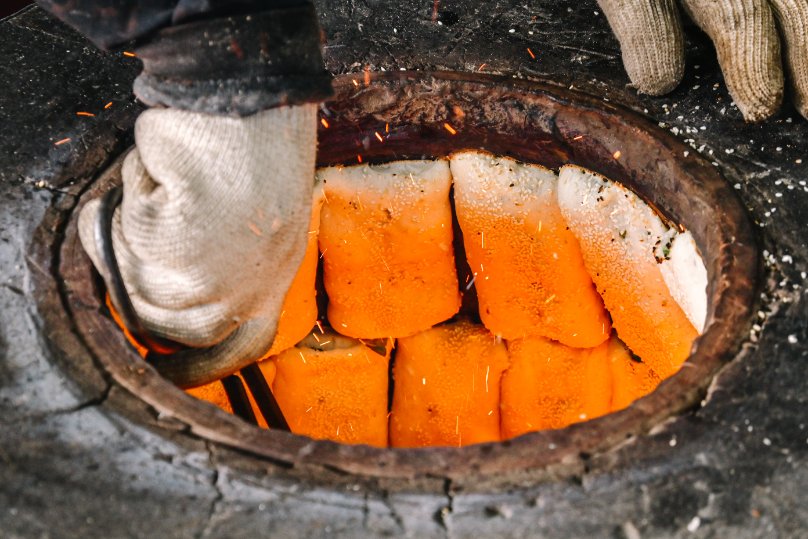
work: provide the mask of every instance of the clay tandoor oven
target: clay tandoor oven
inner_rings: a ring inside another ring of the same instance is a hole
[[[326,105],[327,126],[319,132],[319,163],[323,165],[355,163],[360,157],[367,162],[442,156],[462,148],[478,148],[555,168],[571,162],[595,170],[630,185],[674,221],[693,231],[708,269],[710,306],[707,326],[685,368],[631,408],[579,426],[533,433],[508,442],[476,445],[464,448],[434,448],[414,450],[387,450],[320,442],[275,431],[258,431],[180,393],[144,363],[103,312],[104,294],[78,241],[76,230],[77,215],[84,203],[108,190],[114,174],[107,174],[82,196],[65,229],[59,257],[62,291],[79,333],[114,380],[164,414],[188,424],[193,433],[289,465],[324,466],[356,475],[355,479],[442,476],[462,484],[500,488],[517,478],[569,473],[578,469],[579,458],[611,448],[629,437],[638,435],[701,400],[716,371],[735,354],[750,325],[757,273],[755,241],[742,208],[730,187],[710,164],[696,156],[681,158],[686,147],[659,129],[624,110],[606,108],[590,97],[533,83],[520,83],[498,77],[472,76],[459,73],[397,73],[384,77],[342,77],[336,81],[337,96]],[[385,143],[368,144],[370,133],[390,130]],[[50,323],[66,324],[62,314]]]
[[[3,215],[3,228],[27,237],[26,286],[12,285],[36,320],[28,332],[41,336],[40,352],[11,340],[18,328],[11,322],[3,334],[4,371],[11,382],[5,392],[15,430],[0,455],[10,465],[1,492],[12,511],[0,518],[15,534],[53,528],[55,521],[35,520],[36,508],[48,505],[74,527],[61,529],[66,536],[92,534],[99,521],[123,534],[243,536],[271,531],[288,535],[410,534],[414,536],[495,534],[521,536],[530,533],[569,536],[605,536],[740,530],[748,535],[804,529],[804,514],[782,512],[807,480],[798,465],[805,462],[804,409],[797,408],[788,364],[806,337],[799,325],[802,296],[776,295],[779,289],[799,290],[775,261],[804,266],[805,252],[790,242],[785,224],[773,223],[776,239],[752,229],[777,191],[747,185],[754,178],[740,166],[712,160],[713,148],[699,149],[645,116],[631,92],[616,106],[607,101],[619,86],[601,72],[606,90],[584,85],[584,92],[560,87],[564,66],[546,65],[554,77],[533,75],[530,80],[462,71],[363,71],[332,52],[328,60],[333,71],[359,71],[336,78],[337,96],[321,111],[330,126],[320,130],[319,164],[373,162],[444,155],[457,148],[478,148],[555,168],[566,163],[580,164],[628,185],[669,218],[692,231],[708,269],[708,323],[683,369],[628,409],[561,430],[536,432],[506,442],[458,448],[380,449],[323,442],[280,432],[260,430],[181,392],[140,359],[108,317],[102,316],[103,290],[79,244],[74,224],[81,206],[113,185],[115,158],[125,150],[136,107],[123,102],[118,116],[103,118],[83,136],[103,146],[75,146],[56,163],[51,140],[47,164],[10,162],[6,170],[34,170],[3,181],[13,205]],[[2,23],[27,32],[49,21],[35,9]],[[355,37],[337,9],[328,21],[336,28],[331,46]],[[798,176],[780,166],[784,192],[802,196]],[[41,354],[36,371],[25,380],[24,354]],[[383,145],[371,140],[388,123],[391,131]],[[781,320],[766,342],[764,330],[780,312]],[[6,224],[22,218],[28,204],[30,227]],[[46,187],[44,200],[23,194]],[[779,353],[760,359],[767,342]],[[780,211],[804,216],[804,205]],[[99,175],[105,161],[113,163],[112,173]],[[455,14],[446,25],[460,24],[464,16]],[[431,52],[432,67],[447,67]],[[352,53],[362,53],[363,40],[358,38]],[[750,135],[727,130],[726,138]],[[48,407],[48,398],[67,404]],[[480,51],[466,44],[471,57]]]

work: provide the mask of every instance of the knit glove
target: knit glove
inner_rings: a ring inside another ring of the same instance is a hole
[[[166,358],[173,363],[160,370],[175,370],[170,377],[181,386],[197,385],[225,376],[261,357],[272,345],[284,299],[306,250],[314,176],[316,144],[316,104],[298,106],[273,108],[247,117],[227,117],[174,109],[149,109],[138,118],[135,130],[136,148],[126,158],[122,168],[123,200],[113,217],[112,244],[130,300],[144,326],[155,335],[204,350],[187,350]],[[99,257],[93,235],[99,200],[89,202],[78,219],[81,243],[108,284],[109,278]]]
[[[780,107],[783,95],[784,78],[781,63],[781,44],[775,24],[776,17],[782,33],[782,43],[792,85],[795,105],[801,114],[808,119],[808,0],[681,0],[684,10],[713,41],[729,92],[747,121],[758,121],[768,118]],[[681,23],[675,0],[597,0],[621,45],[624,65],[632,82],[640,92],[657,95],[669,92],[680,83],[684,68],[684,49]]]

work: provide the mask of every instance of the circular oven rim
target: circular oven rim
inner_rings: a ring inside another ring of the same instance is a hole
[[[85,190],[65,225],[56,271],[61,279],[60,290],[71,323],[57,313],[43,310],[48,325],[73,325],[100,367],[117,383],[161,413],[188,426],[193,435],[243,451],[287,468],[322,467],[354,475],[354,479],[409,479],[423,477],[446,477],[460,483],[473,478],[504,485],[513,473],[531,472],[561,477],[575,473],[584,457],[609,450],[701,402],[714,375],[734,356],[748,332],[757,290],[759,257],[755,238],[743,207],[717,169],[676,138],[639,115],[583,93],[554,86],[551,82],[529,81],[509,77],[453,72],[372,73],[369,82],[364,74],[339,76],[335,81],[336,99],[326,105],[328,112],[349,116],[363,126],[384,121],[396,100],[417,99],[418,92],[436,98],[424,115],[449,114],[440,103],[464,95],[496,95],[528,110],[531,99],[556,108],[554,117],[536,118],[553,135],[568,141],[578,124],[571,112],[578,111],[588,126],[605,133],[629,133],[636,137],[622,152],[627,167],[651,140],[656,155],[644,158],[643,164],[654,163],[659,171],[690,180],[679,187],[704,204],[699,207],[711,215],[689,215],[685,220],[715,218],[692,229],[700,248],[711,247],[705,256],[710,283],[708,325],[684,367],[653,392],[624,410],[559,430],[533,432],[508,441],[458,448],[388,449],[347,445],[279,432],[260,430],[179,390],[140,359],[111,321],[98,315],[103,302],[97,280],[78,242],[75,221],[82,205],[111,186],[122,161],[121,157]],[[671,211],[668,205],[657,200],[648,177],[614,161],[609,146],[595,144],[571,155],[575,161],[628,185],[658,207]],[[327,155],[328,132],[320,128],[320,165],[346,161],[346,154]],[[359,114],[340,109],[340,99],[362,105]],[[368,160],[380,159],[386,149],[380,146],[366,153]],[[676,221],[685,215],[680,206],[668,215]],[[677,166],[674,156],[684,156]]]

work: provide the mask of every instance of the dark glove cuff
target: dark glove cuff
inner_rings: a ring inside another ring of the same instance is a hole
[[[320,48],[320,31],[313,6],[303,6],[198,22],[167,28],[136,50],[145,67],[134,83],[135,95],[151,107],[159,105],[213,114],[246,116],[268,108],[322,101],[332,95],[331,78],[324,68]]]

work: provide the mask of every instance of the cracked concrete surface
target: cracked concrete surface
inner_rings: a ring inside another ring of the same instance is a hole
[[[718,165],[743,200],[761,233],[766,269],[758,317],[742,350],[714,382],[703,406],[607,453],[576,461],[579,472],[568,480],[525,479],[497,492],[465,492],[441,477],[411,488],[361,487],[344,475],[339,482],[309,471],[303,481],[296,474],[193,436],[185,426],[160,415],[97,372],[77,380],[69,362],[92,361],[76,339],[77,358],[58,357],[43,327],[39,307],[33,296],[37,275],[51,275],[52,268],[36,267],[27,256],[35,230],[50,207],[71,208],[77,186],[131,142],[131,124],[140,110],[129,91],[138,63],[114,54],[103,54],[35,8],[0,24],[0,190],[0,528],[4,537],[257,537],[354,537],[358,536],[475,537],[798,537],[808,530],[804,493],[808,487],[808,379],[804,374],[808,348],[808,303],[805,296],[808,251],[804,226],[808,219],[808,123],[789,108],[762,125],[744,125],[725,90],[712,50],[702,34],[689,32],[688,69],[682,85],[668,97],[651,98],[634,94],[621,67],[617,45],[595,3],[552,1],[530,6],[515,1],[440,3],[433,21],[433,3],[399,5],[379,0],[321,1],[317,4],[327,37],[326,61],[333,72],[438,68],[503,73],[523,78],[538,77],[592,93],[648,115]],[[80,109],[100,113],[93,119],[75,117]]]

